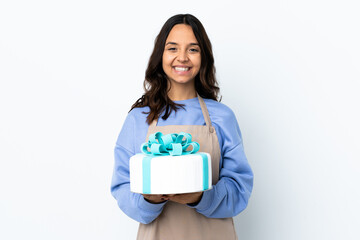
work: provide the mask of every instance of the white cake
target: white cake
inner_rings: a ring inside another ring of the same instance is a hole
[[[176,156],[154,156],[143,154],[136,154],[130,158],[130,189],[132,192],[149,194],[172,194],[196,192],[207,190],[212,188],[212,181],[211,158],[210,154],[201,152],[191,154]]]

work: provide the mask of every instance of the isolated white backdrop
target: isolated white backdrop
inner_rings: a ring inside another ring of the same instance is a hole
[[[243,1],[107,1],[64,0],[60,1],[30,1],[2,0],[0,4],[0,228],[0,239],[126,239],[135,239],[138,224],[123,214],[110,194],[110,185],[113,163],[113,147],[126,115],[132,103],[141,96],[144,73],[154,40],[162,25],[170,16],[180,13],[192,13],[202,21],[212,42],[223,102],[235,111],[243,135],[246,154],[255,174],[254,189],[247,209],[234,219],[239,239],[255,240],[324,239],[359,239],[359,184],[360,180],[359,159],[359,103],[360,67],[359,5],[355,0],[336,1],[314,0],[290,1],[273,0]]]

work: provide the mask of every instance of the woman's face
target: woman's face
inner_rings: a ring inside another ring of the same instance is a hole
[[[162,59],[162,66],[164,71],[172,85],[175,84],[193,84],[195,77],[198,73],[200,69],[201,63],[200,46],[199,48],[198,42],[190,26],[183,24],[178,24],[173,27],[168,36],[166,40],[165,45],[164,51]]]

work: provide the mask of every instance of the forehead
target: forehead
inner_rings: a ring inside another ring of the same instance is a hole
[[[191,27],[191,26],[184,24],[176,24],[171,30],[166,40],[166,42],[175,42],[180,44],[181,43],[198,43]]]

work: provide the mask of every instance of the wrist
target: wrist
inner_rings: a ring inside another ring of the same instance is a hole
[[[195,201],[188,203],[187,204],[191,206],[195,206],[196,205],[201,201],[203,194],[203,193],[202,191]]]
[[[167,200],[162,198],[158,199],[151,197],[149,197],[145,195],[143,195],[144,200],[150,203],[154,204],[158,204],[166,202]]]
[[[158,204],[166,202],[166,200],[160,201],[156,201],[150,200],[146,198],[144,198],[145,200],[146,201],[153,204]]]

